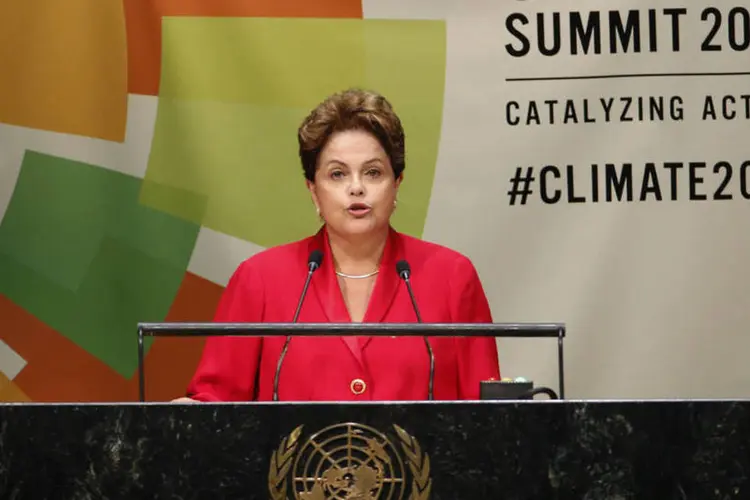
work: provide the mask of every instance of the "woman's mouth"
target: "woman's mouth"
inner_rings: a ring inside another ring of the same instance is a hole
[[[368,205],[363,203],[353,203],[348,207],[347,211],[355,217],[363,217],[370,213],[372,208]]]

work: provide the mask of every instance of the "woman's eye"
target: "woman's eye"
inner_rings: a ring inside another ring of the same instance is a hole
[[[331,173],[331,177],[335,179],[339,178],[343,176],[343,172],[339,171],[335,171]]]
[[[380,176],[380,171],[376,169],[373,169],[368,171],[368,175],[372,176],[373,177],[377,177],[379,174]]]

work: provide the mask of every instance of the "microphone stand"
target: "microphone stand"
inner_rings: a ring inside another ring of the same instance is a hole
[[[397,270],[400,276],[405,282],[417,319],[418,323],[423,323],[410,282],[410,271],[408,263],[405,261],[400,261],[397,265]],[[424,340],[428,352],[430,363],[430,370],[428,388],[428,399],[433,401],[434,397],[433,391],[434,381],[434,372],[435,360],[433,351],[427,335]]]
[[[308,262],[308,272],[292,322],[296,324],[313,274],[318,268],[322,257],[322,253],[318,251],[314,251],[311,255]],[[273,401],[278,401],[278,389],[281,366],[285,357],[292,337],[291,335],[287,335],[280,355],[278,360],[274,378],[273,389]]]

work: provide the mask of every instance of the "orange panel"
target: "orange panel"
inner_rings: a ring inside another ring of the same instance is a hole
[[[150,401],[167,401],[183,395],[186,387],[195,370],[206,339],[198,337],[181,338],[171,337],[156,338],[145,359],[146,399]],[[177,295],[167,316],[166,321],[185,322],[207,322],[212,320],[222,292],[224,288],[191,273],[186,274]],[[137,395],[138,374],[132,378],[133,389]]]
[[[119,142],[124,140],[127,111],[126,34],[122,5],[117,2],[97,0],[46,0],[42,1],[12,0],[0,2],[0,122],[27,127],[98,138]]]
[[[14,381],[31,400],[41,402],[64,402],[125,401],[135,399],[135,394],[125,379],[105,364],[12,302],[6,297],[0,294],[0,336],[10,347],[26,360],[27,364]]]
[[[239,17],[309,17],[332,18],[362,18],[361,0],[124,0],[128,53],[128,91],[135,94],[158,95],[160,76],[161,46],[161,17],[166,16]]]
[[[29,402],[30,398],[14,383],[10,380],[0,371],[0,401],[5,402]]]

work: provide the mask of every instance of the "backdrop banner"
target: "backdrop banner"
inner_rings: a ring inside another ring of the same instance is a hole
[[[356,85],[385,93],[401,115],[407,134],[407,168],[393,225],[401,231],[455,248],[469,256],[478,268],[497,322],[566,322],[566,397],[571,398],[691,398],[746,397],[750,391],[750,370],[747,366],[750,283],[750,238],[743,217],[750,201],[750,8],[739,3],[677,0],[657,8],[645,0],[580,1],[342,0],[216,1],[210,2],[54,0],[43,10],[22,1],[0,5],[0,31],[11,37],[0,49],[0,274],[0,400],[69,401],[135,400],[137,321],[208,321],[235,266],[255,252],[311,234],[318,225],[296,154],[296,129],[305,114],[328,94]],[[147,347],[148,399],[179,397],[200,355],[201,339],[158,339]],[[556,342],[548,339],[498,341],[502,374],[556,388]]]

